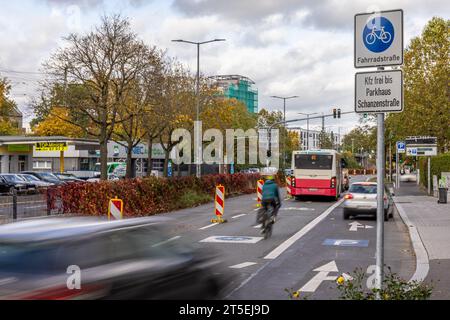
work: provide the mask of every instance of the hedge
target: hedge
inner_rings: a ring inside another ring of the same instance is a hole
[[[446,154],[441,154],[437,156],[431,157],[431,176],[432,178],[435,174],[440,180],[442,172],[450,172],[450,153],[444,153]],[[421,157],[419,161],[420,175],[420,180],[423,185],[427,187],[428,176],[427,157]],[[433,188],[433,179],[431,179],[432,190]]]
[[[195,177],[184,177],[164,179],[154,177],[130,179],[118,181],[107,181],[95,183],[76,183],[48,189],[47,196],[47,202],[52,209],[59,208],[59,212],[65,214],[100,216],[107,214],[109,199],[117,197],[124,201],[124,217],[148,216],[184,208],[180,199],[182,195],[188,192],[195,192],[201,195],[209,195],[211,202],[214,198],[215,189],[218,184],[225,185],[227,197],[242,194],[248,194],[256,192],[256,182],[262,177],[258,174],[241,174],[221,175],[210,175],[204,176],[199,179]],[[280,174],[277,178],[280,186],[284,186],[284,177]],[[205,200],[205,197],[198,197]]]

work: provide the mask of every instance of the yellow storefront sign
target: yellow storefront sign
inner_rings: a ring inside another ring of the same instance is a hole
[[[36,151],[38,152],[42,152],[61,151],[66,151],[68,150],[68,146],[67,143],[63,142],[39,142],[41,143],[36,143]]]

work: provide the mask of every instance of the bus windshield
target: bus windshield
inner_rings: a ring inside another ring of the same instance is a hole
[[[296,154],[295,157],[295,169],[316,170],[331,170],[333,163],[333,155],[327,155],[307,154]]]

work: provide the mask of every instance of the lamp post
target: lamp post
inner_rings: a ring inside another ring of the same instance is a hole
[[[186,40],[179,39],[177,40],[172,40],[172,42],[186,43],[196,45],[197,47],[197,65],[196,88],[196,118],[197,124],[199,121],[200,97],[200,46],[208,43],[226,41],[225,39],[217,39],[201,42],[186,41]],[[200,130],[197,130],[196,138],[197,144],[197,149],[195,153],[196,161],[196,174],[197,178],[201,178],[201,151],[202,147],[200,134]]]
[[[271,98],[279,99],[283,100],[283,123],[286,128],[286,100],[295,99],[295,98],[299,98],[299,96],[281,97],[279,96],[271,96]],[[283,170],[285,167],[286,155],[285,140],[283,143]]]
[[[311,114],[303,113],[299,113],[299,114],[307,116],[307,150],[309,150],[309,119],[311,115],[319,114],[317,113],[309,113]]]

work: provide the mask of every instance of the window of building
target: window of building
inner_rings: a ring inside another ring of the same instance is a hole
[[[33,161],[33,169],[52,169],[52,162],[50,161]]]

